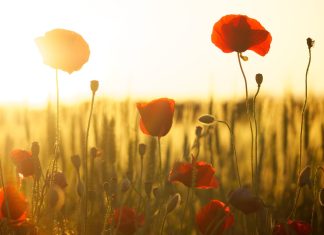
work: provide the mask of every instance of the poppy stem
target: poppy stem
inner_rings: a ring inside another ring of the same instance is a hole
[[[256,114],[256,99],[259,93],[261,85],[258,85],[257,91],[253,99],[253,116],[255,128],[255,171],[256,169],[255,176],[256,194],[257,195],[258,195],[259,177],[260,171],[259,173],[258,166],[258,128]]]
[[[163,218],[162,227],[161,225],[160,235],[163,235],[163,232],[166,220],[168,214],[166,211]]]
[[[186,211],[188,204],[189,199],[191,190],[191,187],[188,187],[186,198],[185,204],[182,216],[180,228],[181,234],[185,234],[181,232],[183,232],[183,224],[185,216]]]
[[[157,137],[158,146],[159,162],[159,180],[162,186],[163,183],[162,180],[162,161],[161,146],[160,137]]]
[[[254,187],[254,169],[253,165],[254,159],[253,155],[254,149],[253,144],[254,146],[254,135],[253,130],[251,117],[249,109],[248,92],[247,81],[246,76],[243,69],[241,61],[240,53],[237,53],[238,60],[240,68],[241,71],[244,79],[245,85],[245,90],[246,108],[246,112],[249,119],[249,123],[251,134],[251,169],[252,185],[253,189]]]
[[[305,98],[302,110],[301,118],[300,135],[300,140],[299,157],[299,166],[298,175],[299,175],[301,171],[302,159],[303,141],[302,142],[303,134],[304,118],[306,109],[308,94],[308,82],[307,84],[308,79],[308,75],[309,69],[311,62],[311,47],[308,48],[309,54],[309,58],[306,70],[305,79]]]
[[[95,92],[93,90],[92,95],[91,103],[90,112],[87,125],[85,142],[84,163],[84,180],[85,184],[84,201],[84,229],[84,234],[87,234],[87,222],[88,204],[88,161],[88,143],[90,127],[92,114],[93,113],[93,109],[95,96]]]
[[[58,69],[54,70],[56,71],[56,132],[55,149],[55,158],[56,160],[59,156],[60,152],[60,125],[59,118],[60,120],[60,115],[59,104],[60,106],[59,97],[59,86],[58,73]],[[53,169],[55,169],[55,166],[53,166]],[[54,165],[56,165],[55,162]]]
[[[234,134],[232,130],[226,121],[217,120],[218,123],[221,123],[226,125],[230,133],[231,139],[232,148],[233,148],[234,159],[236,167],[237,179],[240,187],[242,187],[241,185],[241,181],[239,171],[237,155],[236,150],[235,143]]]

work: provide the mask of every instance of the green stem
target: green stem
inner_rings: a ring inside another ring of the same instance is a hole
[[[227,122],[225,121],[217,120],[217,122],[221,123],[226,125],[230,133],[232,145],[234,157],[234,159],[236,167],[237,178],[240,188],[241,186],[241,181],[239,171],[237,155],[236,150],[234,139],[234,134],[231,129]]]
[[[94,104],[95,92],[92,92],[92,95],[91,104],[89,117],[86,131],[85,146],[84,165],[84,180],[85,184],[84,201],[84,214],[83,212],[84,218],[84,234],[87,234],[87,222],[88,204],[88,143],[89,135],[91,120],[93,109]]]
[[[255,178],[256,184],[255,182],[256,188],[256,193],[258,196],[258,189],[259,181],[258,183],[259,178],[258,165],[258,128],[256,114],[256,99],[259,93],[260,89],[260,87],[262,86],[258,85],[257,91],[253,99],[253,116],[255,128],[255,169],[256,173]]]
[[[244,79],[245,85],[245,90],[246,108],[246,112],[249,119],[249,123],[251,135],[251,171],[252,183],[252,187],[254,187],[254,170],[253,163],[254,159],[253,155],[254,147],[253,149],[254,141],[254,137],[252,123],[251,117],[249,109],[248,96],[248,92],[247,81],[246,76],[243,69],[240,56],[240,53],[237,53],[237,56],[240,68],[241,71]]]

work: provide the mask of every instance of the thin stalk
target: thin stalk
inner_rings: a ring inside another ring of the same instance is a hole
[[[258,128],[256,114],[256,99],[259,93],[260,89],[261,86],[259,84],[257,90],[253,99],[253,116],[255,128],[255,167],[256,173],[255,177],[256,185],[256,194],[258,194],[258,180],[259,175],[258,168]]]
[[[301,124],[300,129],[300,140],[299,157],[299,167],[298,174],[300,174],[301,170],[302,158],[303,140],[302,142],[303,134],[303,129],[305,112],[307,103],[308,93],[308,75],[309,69],[311,62],[311,47],[308,47],[309,54],[309,58],[306,70],[305,77],[305,98],[302,110]]]
[[[159,180],[162,186],[163,183],[162,180],[162,161],[161,146],[160,137],[157,137],[158,147],[159,164]]]
[[[232,145],[234,157],[234,159],[236,167],[237,178],[240,188],[241,186],[241,181],[239,172],[238,161],[237,157],[235,144],[234,139],[234,134],[231,129],[227,122],[225,121],[217,120],[218,123],[221,123],[226,125],[230,133]]]
[[[294,216],[297,205],[299,198],[301,190],[301,187],[298,187],[297,192],[295,198],[294,204],[290,214],[287,219],[289,219],[293,217]]]
[[[182,233],[183,231],[183,225],[185,214],[188,204],[190,194],[191,190],[191,187],[188,187],[186,198],[185,204],[182,216],[180,227],[181,234],[184,234]]]
[[[91,104],[89,117],[86,131],[85,146],[84,166],[84,180],[85,184],[84,201],[84,214],[83,212],[84,218],[84,234],[87,234],[87,221],[88,203],[88,180],[88,143],[89,135],[91,120],[93,109],[94,104],[95,92],[92,92],[92,95]]]
[[[162,224],[160,232],[160,235],[164,234],[163,233],[164,228],[166,220],[168,214],[167,211],[164,215]]]
[[[253,130],[251,117],[249,109],[248,96],[249,96],[248,93],[247,81],[246,76],[243,69],[241,61],[240,53],[237,53],[237,56],[240,68],[241,71],[244,79],[245,85],[245,90],[246,108],[246,112],[249,119],[249,123],[251,134],[251,171],[252,183],[252,187],[254,187],[254,171],[253,173],[254,168],[253,166],[254,156],[253,158],[254,154],[253,152],[254,150],[254,135]]]

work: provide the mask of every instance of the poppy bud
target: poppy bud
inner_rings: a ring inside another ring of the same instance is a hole
[[[140,156],[143,157],[146,151],[146,144],[142,143],[140,143],[138,147],[140,148],[138,148]]]
[[[56,172],[54,176],[54,183],[63,189],[68,185],[67,182],[65,175],[63,172]]]
[[[171,197],[167,203],[166,213],[168,214],[173,211],[173,210],[177,208],[177,207],[180,203],[181,199],[181,197],[179,193],[177,193]]]
[[[99,84],[100,83],[96,80],[92,80],[90,85],[92,93],[93,92],[94,93],[98,90]]]
[[[131,184],[130,180],[126,177],[125,177],[122,182],[121,192],[122,191],[124,193],[128,191],[131,185]]]
[[[79,155],[73,155],[71,158],[72,163],[76,169],[78,171],[81,165],[81,160]]]
[[[319,195],[319,202],[322,207],[324,207],[324,188],[322,188],[321,190],[320,188]]]
[[[205,125],[210,125],[215,124],[213,123],[217,120],[216,119],[214,116],[209,114],[205,114],[205,115],[200,116],[198,120],[200,122]]]
[[[309,49],[313,47],[315,42],[314,40],[309,37],[307,39],[307,44]]]
[[[150,197],[152,190],[153,183],[149,181],[148,181],[146,182],[145,183],[145,191],[148,198],[150,198]]]
[[[248,61],[248,57],[243,55],[240,53],[240,58],[244,61]]]
[[[242,211],[243,213],[247,214],[257,212],[263,205],[261,199],[252,194],[248,188],[239,188],[233,191],[229,194],[229,203],[231,204],[236,208]]]
[[[263,81],[263,75],[261,73],[257,73],[259,74],[256,74],[255,78],[256,82],[258,85],[258,86],[262,86],[261,85]]]
[[[197,126],[195,132],[197,138],[198,136],[198,139],[201,135],[202,131],[202,127],[201,126]]]
[[[90,150],[90,156],[93,158],[97,157],[99,155],[99,151],[96,147],[92,147]]]
[[[307,185],[311,186],[311,181],[310,177],[311,173],[311,168],[310,166],[306,166],[301,172],[298,179],[298,185],[299,187],[303,187],[303,186]]]
[[[32,145],[31,150],[32,152],[32,156],[37,157],[38,157],[40,150],[39,143],[37,142],[33,142]]]

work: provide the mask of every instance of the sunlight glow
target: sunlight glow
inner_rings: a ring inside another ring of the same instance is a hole
[[[269,54],[263,58],[251,52],[244,53],[250,60],[244,64],[251,88],[257,89],[253,81],[255,73],[263,73],[265,79],[261,89],[264,94],[281,94],[287,90],[300,95],[303,91],[303,81],[307,58],[306,38],[310,36],[315,39],[315,47],[313,51],[313,60],[310,76],[310,87],[314,93],[321,94],[324,88],[324,84],[320,79],[323,69],[320,56],[324,54],[324,33],[320,29],[323,16],[319,9],[324,9],[324,1],[297,2],[292,0],[286,1],[257,2],[253,1],[214,1],[210,0],[202,2],[190,0],[167,1],[132,0],[122,1],[85,0],[79,1],[47,1],[35,0],[25,1],[13,0],[0,3],[0,22],[6,22],[2,26],[2,34],[0,46],[0,60],[1,70],[0,103],[10,103],[43,104],[55,96],[55,71],[43,63],[34,39],[55,28],[63,28],[75,31],[82,35],[89,44],[91,52],[88,63],[80,70],[70,75],[60,70],[60,91],[63,102],[71,102],[90,97],[89,82],[94,79],[100,81],[99,95],[122,98],[128,95],[141,98],[167,96],[176,98],[207,99],[212,92],[216,98],[226,98],[241,97],[243,93],[243,83],[235,55],[223,53],[210,42],[210,36],[213,24],[226,13],[246,14],[259,20],[272,34],[273,40]]]

